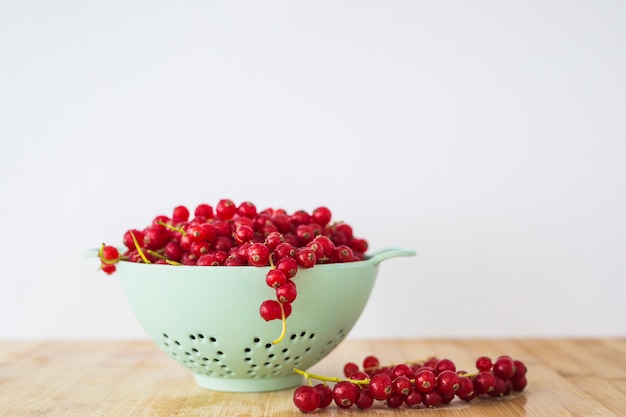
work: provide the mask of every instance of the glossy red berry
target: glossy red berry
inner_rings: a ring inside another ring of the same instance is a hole
[[[214,216],[214,214],[212,206],[202,203],[204,204],[200,204],[195,208],[194,212],[194,216],[198,217],[202,217],[205,219],[212,219]]]
[[[321,226],[326,226],[330,222],[332,215],[331,211],[325,206],[320,206],[313,210],[311,216],[313,222],[318,224]]]
[[[180,222],[185,222],[189,219],[190,213],[187,207],[182,205],[175,207],[173,211],[172,220],[177,223]]]
[[[276,297],[279,302],[284,303],[291,303],[295,300],[297,296],[297,292],[296,285],[291,281],[287,279],[287,282],[276,289]]]
[[[363,363],[363,367],[366,371],[370,371],[379,367],[380,363],[379,358],[373,355],[369,355],[364,358]]]
[[[318,390],[311,386],[304,385],[299,387],[294,391],[293,396],[293,401],[296,407],[301,411],[306,413],[314,411],[320,407],[320,402],[321,398]]]
[[[385,400],[391,396],[393,392],[393,382],[391,378],[388,374],[383,373],[379,373],[372,376],[370,380],[369,389],[371,394],[375,399],[380,401]]]
[[[264,320],[269,321],[274,320],[281,319],[282,316],[281,307],[277,300],[267,300],[261,303],[260,310],[260,315]]]
[[[280,270],[285,274],[288,279],[294,277],[297,273],[298,269],[298,265],[296,260],[292,258],[285,257],[285,258],[280,259],[276,265],[276,269]]]
[[[436,376],[433,370],[426,368],[422,368],[415,373],[415,385],[418,390],[423,393],[427,393],[433,391],[436,385]]]
[[[266,284],[271,287],[275,289],[286,283],[287,279],[286,275],[281,271],[277,269],[272,269],[266,273]]]
[[[478,371],[490,371],[492,367],[492,362],[490,358],[486,356],[481,356],[477,358],[475,365]]]
[[[346,381],[341,381],[336,383],[333,389],[333,399],[336,405],[341,408],[349,408],[358,400],[359,394],[357,387],[353,383]]]
[[[222,220],[229,220],[233,218],[237,211],[237,207],[233,201],[229,199],[221,199],[217,204],[215,208],[215,213],[216,217]]]
[[[247,251],[248,259],[249,264],[253,266],[266,266],[269,262],[270,252],[266,245],[262,243],[254,243],[250,245]]]
[[[333,401],[333,393],[331,389],[325,384],[321,383],[314,386],[320,395],[320,401],[319,408],[325,408],[329,406]]]

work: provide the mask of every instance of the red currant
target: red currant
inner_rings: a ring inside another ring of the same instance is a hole
[[[346,381],[341,381],[336,383],[333,389],[333,399],[335,403],[338,407],[343,408],[349,408],[358,400],[359,394],[357,387],[353,383]]]
[[[217,204],[215,208],[215,214],[217,218],[224,220],[229,220],[233,218],[237,211],[237,207],[233,201],[229,199],[221,199]]]
[[[306,386],[302,385],[296,389],[293,395],[293,401],[296,406],[300,411],[305,412],[312,412],[319,408],[321,399],[320,395],[317,389],[311,386]]]

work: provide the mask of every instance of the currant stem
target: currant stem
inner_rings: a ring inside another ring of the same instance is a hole
[[[282,303],[278,303],[280,304],[281,311],[282,329],[281,334],[277,339],[272,342],[272,344],[277,344],[281,342],[284,338],[286,334],[286,320],[284,308]]]
[[[159,219],[156,223],[170,230],[172,230],[181,233],[182,235],[186,235],[186,231],[181,228],[180,228],[164,222],[160,220]]]
[[[336,382],[347,381],[359,385],[366,385],[370,383],[370,379],[357,380],[351,379],[340,379],[342,378],[324,376],[310,373],[303,370],[297,368],[293,368],[294,372],[303,376],[310,382],[312,378],[313,379],[328,382],[333,382],[338,383]]]
[[[147,258],[143,252],[133,232],[131,230],[130,233],[135,246],[140,256],[144,262],[144,263],[149,264],[151,263]]]
[[[155,257],[163,260],[167,263],[171,265],[174,265],[181,266],[182,264],[178,262],[167,259],[165,256],[155,251],[149,250],[148,248],[147,253]]]

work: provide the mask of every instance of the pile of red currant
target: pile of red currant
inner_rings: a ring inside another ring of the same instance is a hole
[[[328,377],[309,373],[298,369],[293,370],[308,379],[309,385],[298,386],[293,395],[293,402],[300,411],[311,412],[328,407],[333,401],[339,408],[346,409],[353,406],[360,409],[370,409],[378,400],[390,408],[408,407],[412,408],[425,407],[432,408],[451,403],[456,398],[468,402],[478,397],[500,397],[523,391],[527,384],[525,363],[502,354],[494,362],[488,356],[482,356],[476,359],[476,372],[470,373],[456,369],[455,363],[448,358],[439,359],[434,357],[422,362],[396,364],[392,366],[381,366],[376,356],[369,356],[364,359],[362,368],[352,361],[345,364],[343,371],[345,378]],[[322,381],[314,384],[313,380]],[[328,382],[335,383],[331,387]]]
[[[115,272],[117,262],[122,261],[176,265],[211,266],[271,266],[265,277],[267,285],[275,291],[275,298],[264,301],[259,308],[261,317],[267,321],[283,320],[283,337],[285,320],[291,313],[293,303],[297,296],[296,281],[293,280],[299,268],[310,268],[317,264],[362,261],[368,248],[367,240],[354,236],[352,227],[346,222],[331,222],[332,214],[326,206],[317,207],[310,212],[299,210],[289,214],[283,209],[269,208],[259,211],[252,202],[247,201],[237,205],[231,199],[222,199],[214,206],[203,204],[196,206],[192,217],[188,208],[182,205],[174,208],[171,216],[157,215],[147,227],[127,230],[123,236],[124,251],[121,255],[116,247],[103,244],[99,252],[102,270],[109,275]]]

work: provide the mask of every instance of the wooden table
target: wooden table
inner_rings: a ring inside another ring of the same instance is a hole
[[[292,390],[263,393],[227,393],[205,390],[196,385],[190,372],[169,358],[149,341],[0,341],[0,416],[224,416],[303,416],[291,403]],[[435,355],[452,359],[459,367],[472,368],[476,357],[482,355],[495,356],[507,354],[524,361],[528,369],[528,387],[521,393],[496,399],[476,399],[468,404],[454,399],[451,404],[435,409],[389,409],[381,403],[366,411],[339,409],[334,405],[313,415],[392,416],[578,416],[626,416],[626,339],[523,339],[473,340],[459,339],[366,341],[349,339],[309,371],[338,377],[346,361],[359,361],[369,354],[375,354],[385,363],[395,363]]]

